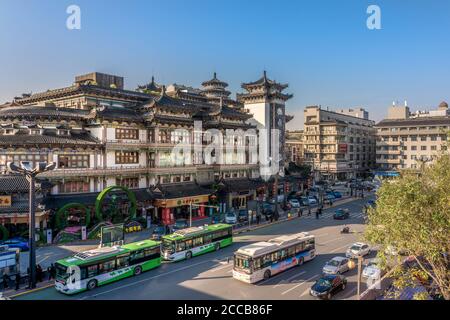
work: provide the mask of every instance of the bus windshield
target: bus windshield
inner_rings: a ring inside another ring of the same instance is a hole
[[[58,263],[55,264],[56,270],[56,277],[63,279],[67,279],[69,276],[69,274],[67,272],[67,267],[64,266]]]
[[[235,255],[234,262],[234,267],[237,269],[239,269],[247,273],[251,273],[251,258],[249,257],[244,256],[240,255]]]
[[[162,247],[164,251],[169,253],[170,254],[174,253],[175,251],[175,243],[172,241],[164,239],[162,243]]]

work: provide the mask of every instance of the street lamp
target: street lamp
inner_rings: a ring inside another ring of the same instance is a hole
[[[29,182],[29,242],[30,250],[29,267],[30,271],[29,280],[29,285],[30,289],[36,288],[36,276],[35,263],[36,259],[35,248],[35,177],[39,174],[48,171],[53,170],[56,166],[55,162],[48,164],[45,162],[39,162],[33,169],[32,162],[26,161],[21,161],[19,166],[18,166],[12,162],[7,162],[7,167],[8,171],[15,173],[19,173],[25,176]]]

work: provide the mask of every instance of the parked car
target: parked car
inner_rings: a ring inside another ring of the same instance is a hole
[[[313,285],[310,290],[310,295],[323,299],[330,300],[332,296],[339,291],[345,290],[347,283],[347,279],[340,275],[325,275],[317,280]]]
[[[323,268],[323,273],[326,274],[341,274],[350,270],[349,263],[349,259],[345,257],[341,257],[340,256],[332,258],[330,261],[327,262]]]
[[[174,232],[178,230],[184,229],[189,227],[189,225],[187,219],[177,219],[172,229]]]
[[[336,199],[341,198],[342,198],[342,194],[338,191],[333,191],[333,193]]]
[[[225,217],[224,222],[228,224],[236,224],[237,222],[237,217],[235,213],[233,212],[227,212],[225,215]]]
[[[246,209],[240,209],[238,213],[238,218],[237,218],[239,222],[248,222],[249,217],[248,214],[248,210]]]
[[[379,264],[379,260],[375,258],[369,261],[363,270],[362,275],[365,278],[372,279],[380,279],[383,274],[378,264]]]
[[[346,257],[349,258],[357,258],[361,256],[362,257],[367,255],[370,254],[370,246],[364,243],[360,242],[355,242],[351,247],[347,249],[346,253]]]
[[[309,206],[309,202],[308,197],[300,197],[299,202],[301,206]]]
[[[159,225],[157,226],[156,226],[152,233],[151,239],[155,240],[159,240],[163,237],[162,236],[166,235],[166,227],[163,225]]]
[[[20,237],[14,237],[12,238],[4,241],[0,241],[0,245],[6,245],[10,248],[20,249],[20,251],[28,251],[29,249],[29,244],[28,239],[27,239]]]
[[[350,216],[349,210],[347,209],[337,209],[333,215],[333,219],[340,220],[344,220],[349,218]]]
[[[289,204],[290,204],[292,208],[300,208],[300,202],[296,199],[291,199],[290,201],[289,199]]]
[[[324,196],[324,200],[329,200],[327,201],[334,200],[335,200],[335,198],[334,194],[330,193],[329,193]]]
[[[316,205],[318,203],[317,199],[313,196],[308,196],[308,199],[309,205]]]

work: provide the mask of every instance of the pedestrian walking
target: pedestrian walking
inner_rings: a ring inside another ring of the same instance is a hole
[[[5,289],[9,288],[9,284],[8,286],[9,280],[9,276],[5,273],[2,278],[3,289]]]
[[[298,213],[298,217],[301,217],[302,215],[302,208],[299,208]]]
[[[37,282],[42,282],[43,280],[43,270],[39,263],[36,267],[36,274]]]
[[[319,219],[319,212],[320,212],[318,208],[316,211],[316,219]]]
[[[312,215],[311,214],[311,209],[309,206],[308,211],[308,216]]]
[[[54,264],[52,262],[51,267],[51,273],[52,279],[56,279],[56,268]]]
[[[20,272],[19,271],[16,275],[15,280],[15,289],[16,291],[19,290],[20,286],[21,278]]]
[[[47,269],[48,278],[49,282],[52,278],[51,267],[50,265]]]

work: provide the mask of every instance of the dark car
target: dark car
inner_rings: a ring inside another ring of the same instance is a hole
[[[323,299],[329,300],[335,294],[340,291],[344,290],[347,284],[347,279],[341,275],[326,275],[317,280],[311,288],[310,291],[310,295]]]
[[[160,240],[162,236],[166,235],[166,227],[162,225],[157,225],[159,226],[156,226],[152,233],[151,239],[158,240]]]
[[[334,219],[341,220],[348,219],[350,216],[349,210],[347,209],[337,209],[334,214],[333,217]]]
[[[188,223],[186,219],[179,219],[177,220],[176,220],[174,225],[172,229],[174,231],[182,229],[188,228]]]
[[[238,221],[241,222],[248,222],[249,217],[248,214],[248,210],[246,209],[242,209],[238,211]]]
[[[274,204],[269,203],[265,202],[267,203],[263,203],[262,208],[262,213],[267,221],[271,219],[274,215]]]
[[[22,251],[27,251],[29,250],[29,246],[28,239],[27,239],[20,237],[16,237],[4,241],[0,241],[0,245],[6,245],[10,248],[16,248],[21,250]]]

